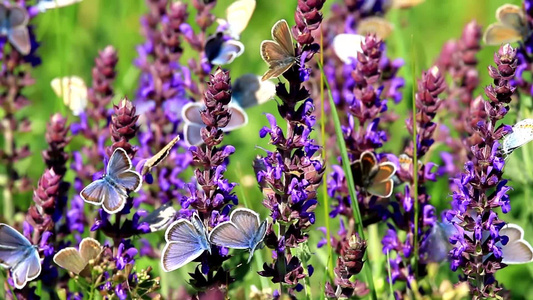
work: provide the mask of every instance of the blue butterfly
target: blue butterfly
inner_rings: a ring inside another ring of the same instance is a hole
[[[167,202],[149,214],[139,221],[139,223],[147,223],[152,233],[153,232],[158,231],[166,228],[175,218],[176,214],[176,210],[172,206],[172,202]]]
[[[29,20],[29,16],[25,8],[15,5],[6,5],[0,2],[0,36],[7,36],[9,41],[17,51],[23,55],[29,54],[31,49],[31,43],[29,33],[27,26]]]
[[[207,58],[212,65],[222,65],[229,64],[233,62],[235,58],[239,57],[244,52],[245,48],[243,44],[237,40],[229,39],[220,31],[207,39],[205,46],[205,53]]]
[[[96,205],[102,205],[104,210],[109,214],[113,214],[119,212],[124,208],[128,195],[128,191],[138,191],[142,185],[142,178],[140,174],[132,170],[132,163],[125,150],[121,148],[117,148],[113,153],[109,161],[106,169],[107,173],[102,178],[95,181],[88,185],[80,192],[80,196],[87,202]]]
[[[197,258],[206,250],[211,254],[211,248],[207,236],[207,231],[202,221],[196,213],[195,213],[190,221],[185,219],[179,219],[170,225],[165,234],[166,244],[162,251],[161,260],[162,267],[165,272],[169,272],[178,269]]]
[[[32,244],[21,234],[13,228],[6,224],[0,223],[0,265],[11,270],[12,277],[16,288],[21,289],[25,287],[26,283],[38,277],[41,272],[41,262],[37,246]]]
[[[229,248],[238,249],[248,249],[250,253],[248,263],[250,262],[255,250],[265,237],[267,228],[267,221],[260,222],[259,214],[249,209],[243,208],[238,208],[233,211],[230,216],[230,220],[219,224],[213,229],[209,235],[209,241],[213,244]]]

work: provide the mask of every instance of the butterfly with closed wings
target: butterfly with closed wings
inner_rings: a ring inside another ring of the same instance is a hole
[[[87,268],[91,260],[95,260],[99,256],[103,249],[101,245],[97,240],[87,237],[82,240],[79,245],[79,250],[73,247],[68,247],[63,249],[59,251],[54,255],[53,260],[56,264],[65,269],[77,275],[87,276],[91,276],[90,270]]]
[[[15,229],[6,224],[0,223],[0,265],[10,269],[15,288],[20,289],[24,288],[27,282],[37,278],[40,274],[42,269],[41,264],[38,247],[30,243],[30,241]]]
[[[249,209],[243,208],[237,208],[230,214],[230,220],[219,224],[209,233],[209,240],[212,244],[229,248],[238,249],[248,249],[250,253],[248,260],[248,264],[250,262],[256,249],[263,240],[266,234],[267,226],[267,221],[260,222],[259,214]]]
[[[142,187],[142,179],[141,175],[133,170],[131,161],[125,150],[117,147],[111,156],[107,165],[106,172],[102,178],[94,181],[84,188],[79,194],[85,202],[97,205],[102,205],[104,210],[110,214],[114,214],[122,210],[124,207],[130,191],[136,192]]]
[[[483,41],[488,45],[500,45],[506,43],[511,43],[524,40],[528,37],[531,32],[524,12],[521,7],[509,4],[504,4],[497,9],[496,14],[497,22],[494,23],[488,26],[483,36]]]
[[[56,78],[51,81],[51,86],[56,95],[63,98],[64,104],[68,106],[72,111],[75,116],[79,115],[85,110],[88,101],[87,96],[87,88],[82,78],[75,76],[71,76],[69,77]]]
[[[167,158],[170,153],[172,149],[180,139],[180,135],[178,135],[175,137],[157,153],[146,161],[143,166],[141,171],[141,175],[143,176],[150,172],[151,172],[152,168],[156,167],[158,165]]]
[[[501,148],[503,155],[507,156],[511,154],[514,150],[532,141],[533,141],[533,119],[525,119],[516,123],[513,127],[513,131],[505,136],[503,139]]]
[[[273,40],[266,40],[262,42],[260,47],[261,51],[261,56],[265,62],[269,65],[269,70],[266,71],[262,78],[263,81],[267,80],[271,78],[276,78],[280,76],[298,62],[298,58],[296,56],[290,29],[286,21],[282,19],[275,23],[271,31]]]
[[[390,162],[385,162],[379,163],[373,153],[369,151],[365,151],[361,155],[360,159],[356,161],[351,166],[354,180],[356,185],[362,188],[363,191],[369,194],[382,198],[388,198],[392,193],[394,185],[393,177],[396,171],[396,167],[394,163]]]
[[[166,244],[162,251],[161,258],[161,264],[164,271],[167,272],[173,271],[180,268],[199,257],[206,250],[211,254],[211,247],[207,235],[207,231],[204,224],[196,212],[192,217],[190,221],[185,219],[180,219],[171,224],[167,229],[165,235]]]
[[[11,44],[17,51],[23,55],[29,54],[31,50],[31,44],[29,32],[27,26],[29,20],[29,16],[25,8],[15,5],[7,5],[3,3],[0,3],[0,36],[6,36]]]

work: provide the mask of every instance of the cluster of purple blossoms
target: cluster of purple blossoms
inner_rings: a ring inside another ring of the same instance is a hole
[[[529,77],[531,75],[531,71],[533,63],[533,34],[531,34],[531,28],[533,28],[533,1],[529,0],[524,0],[523,5],[525,21],[526,31],[528,34],[520,44],[520,45],[517,49],[517,55],[518,65],[516,71],[516,85],[521,89],[519,90],[523,92],[527,95],[533,95],[533,86]]]
[[[274,249],[273,254],[274,263],[263,265],[264,270],[258,273],[262,276],[272,278],[272,282],[280,284],[281,290],[274,293],[276,297],[287,292],[294,297],[295,292],[303,290],[303,286],[300,281],[314,272],[311,265],[306,266],[292,251],[308,239],[307,231],[315,221],[314,210],[317,204],[316,194],[325,168],[322,158],[317,154],[319,147],[310,137],[315,121],[313,100],[309,98],[309,92],[302,84],[309,78],[310,70],[305,65],[318,50],[318,45],[314,43],[312,32],[318,28],[322,19],[321,9],[325,1],[317,0],[299,0],[295,15],[296,24],[292,31],[298,44],[295,51],[301,57],[300,66],[294,66],[282,75],[288,80],[289,91],[284,83],[279,83],[276,88],[277,96],[282,100],[277,109],[287,123],[287,130],[285,134],[272,114],[265,114],[271,126],[260,129],[260,138],[270,136],[270,142],[277,150],[267,152],[266,157],[258,157],[254,164],[259,182],[265,197],[263,203],[271,212],[272,221],[280,227],[278,235],[270,225],[264,241],[268,247]]]
[[[510,200],[507,194],[511,188],[507,186],[507,180],[502,178],[505,161],[499,149],[500,145],[498,141],[512,130],[509,125],[495,124],[507,114],[511,97],[517,89],[510,84],[515,75],[517,64],[517,50],[505,43],[493,57],[497,67],[489,66],[489,75],[494,81],[493,85],[485,87],[485,94],[490,99],[477,106],[481,111],[474,116],[479,116],[476,120],[472,120],[473,129],[480,137],[479,141],[471,147],[471,159],[465,163],[465,170],[455,181],[457,188],[453,193],[452,210],[447,213],[447,220],[453,224],[457,231],[449,240],[455,246],[450,253],[451,257],[451,267],[454,271],[461,268],[464,274],[463,280],[469,283],[473,299],[481,299],[498,297],[502,292],[502,288],[495,279],[495,272],[503,267],[501,244],[506,242],[499,234],[499,230],[506,224],[498,216],[495,208],[501,208],[502,212],[506,213],[510,211]]]
[[[437,67],[433,67],[423,74],[418,83],[418,90],[415,96],[416,114],[415,120],[410,116],[406,121],[406,126],[408,131],[412,136],[415,125],[417,137],[415,146],[412,141],[404,150],[404,154],[399,157],[399,167],[396,173],[400,181],[406,183],[404,192],[395,194],[396,201],[391,201],[387,213],[388,224],[389,228],[382,240],[384,254],[391,254],[389,262],[392,284],[397,281],[406,281],[409,288],[413,288],[412,284],[419,274],[424,274],[428,272],[423,269],[428,262],[435,261],[440,261],[444,258],[434,258],[435,253],[440,253],[439,249],[422,248],[432,227],[436,225],[435,209],[430,203],[431,198],[426,189],[427,182],[436,180],[436,166],[433,162],[424,163],[418,161],[416,173],[417,181],[413,177],[415,173],[415,166],[414,159],[422,159],[428,152],[430,148],[434,143],[434,135],[438,125],[433,121],[443,101],[439,96],[446,88],[444,77]],[[398,290],[394,293],[397,300],[408,296]],[[411,259],[416,256],[417,267],[413,268]],[[400,238],[400,232],[405,232],[405,238]]]

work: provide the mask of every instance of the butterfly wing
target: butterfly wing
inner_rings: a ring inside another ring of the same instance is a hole
[[[102,203],[108,196],[109,191],[112,187],[103,179],[99,179],[91,183],[83,189],[80,193],[80,195],[84,201],[96,205],[101,205]]]
[[[30,53],[31,49],[31,44],[28,30],[26,26],[20,26],[18,27],[9,29],[8,32],[8,38],[10,42],[17,50],[19,52],[23,55],[26,55]]]
[[[8,268],[14,267],[23,257],[24,252],[27,248],[32,247],[31,243],[21,234],[16,230],[9,225],[0,223],[0,264]]]
[[[99,256],[102,251],[102,247],[100,243],[96,240],[92,238],[87,237],[82,240],[79,246],[79,252],[81,256],[84,260],[85,262],[89,262],[91,260],[95,259]]]
[[[203,144],[203,140],[201,136],[201,129],[205,127],[197,124],[190,123],[186,123],[184,126],[183,130],[184,134],[184,139],[187,144],[193,146],[198,146],[202,144]]]
[[[282,19],[275,23],[273,27],[271,32],[273,40],[280,45],[284,54],[290,56],[295,57],[295,52],[290,29],[286,20]]]
[[[332,46],[334,51],[337,56],[342,61],[346,64],[350,64],[352,61],[352,59],[357,59],[357,53],[362,53],[362,43],[364,43],[365,37],[361,35],[355,34],[348,34],[344,33],[336,36],[333,40]]]
[[[390,162],[383,162],[378,165],[375,174],[372,175],[372,180],[375,182],[382,182],[392,178],[396,171],[396,167],[394,163]]]
[[[56,253],[53,258],[54,262],[62,268],[67,270],[73,273],[78,274],[86,267],[88,260],[85,260],[80,254],[77,249],[72,247],[68,247],[61,250]],[[81,250],[81,243],[80,248]]]
[[[172,206],[171,202],[167,202],[146,216],[141,222],[148,223],[151,231],[152,232],[158,231],[167,228],[168,224],[173,221],[176,214],[176,210]]]
[[[263,59],[269,64],[269,68],[262,77],[262,82],[271,78],[276,78],[280,76],[293,66],[296,61],[296,58],[287,54],[280,45],[272,41],[263,41],[261,44],[261,55]]]
[[[203,125],[203,121],[201,117],[200,111],[205,109],[205,105],[203,103],[197,102],[190,102],[183,106],[182,111],[182,118],[185,122]]]
[[[376,36],[382,40],[386,39],[393,31],[393,24],[389,22],[385,19],[380,17],[370,17],[364,19],[359,22],[357,29],[357,33],[364,36],[368,34],[376,34]]]
[[[228,40],[223,42],[218,53],[210,62],[214,65],[222,65],[229,64],[233,62],[235,58],[239,57],[243,53],[245,49],[244,45],[240,42],[235,40]]]
[[[267,81],[261,81],[261,77],[257,76],[254,74],[245,74],[234,81],[232,85],[232,96],[233,100],[239,104],[243,108],[247,108],[252,107],[256,105],[264,103],[271,99],[275,96],[276,92],[276,88],[273,82]]]
[[[237,225],[230,221],[226,221],[228,222],[223,222],[218,225],[210,232],[209,237],[210,242],[213,244],[229,248],[240,249],[249,249],[251,245],[252,240],[246,236],[246,233],[241,230]]]
[[[514,28],[509,26],[502,23],[495,23],[490,25],[489,25],[485,32],[483,36],[483,41],[488,45],[499,45],[505,43],[511,43],[519,41],[523,38],[521,32]]]
[[[531,262],[533,261],[533,249],[529,243],[523,239],[523,230],[520,226],[513,224],[508,224],[500,230],[500,235],[504,235],[509,237],[509,241],[506,245],[502,246],[502,263],[509,264],[519,264]]]
[[[162,251],[161,262],[164,271],[169,272],[180,268],[200,256],[205,250],[210,248],[205,236],[205,227],[203,230],[204,232],[199,232],[193,224],[189,221],[184,219],[180,219],[171,224],[167,230],[165,236],[167,243]]]
[[[231,118],[229,122],[225,128],[222,129],[226,132],[231,131],[232,131],[247,125],[248,121],[248,117],[246,112],[239,106],[235,104],[230,103],[229,106],[229,110],[231,114]]]
[[[124,188],[124,189],[136,192],[141,188],[142,184],[142,178],[140,174],[132,170],[132,164],[130,159],[125,150],[121,148],[116,148],[111,157],[107,166],[107,176],[116,184]]]
[[[383,182],[377,183],[375,183],[365,189],[367,192],[371,194],[382,198],[386,198],[390,197],[393,191],[393,183],[394,185],[393,179],[390,179]]]
[[[42,0],[37,4],[37,8],[41,11],[46,11],[46,10],[58,8],[67,6],[83,1],[81,0]]]
[[[509,4],[505,4],[501,6],[496,10],[496,19],[500,22],[504,24],[519,30],[525,26],[525,16],[523,11],[521,7],[516,5]]]
[[[40,275],[41,271],[41,264],[39,255],[37,249],[32,246],[26,249],[25,254],[25,258],[12,268],[11,271],[14,283],[17,289],[23,289],[27,282],[32,280],[36,278]]]
[[[240,35],[244,30],[247,26],[252,16],[255,9],[256,4],[256,0],[238,0],[233,3],[227,8],[226,12],[227,20],[229,24],[229,30],[231,36],[238,39]]]
[[[373,170],[377,163],[377,159],[373,153],[369,151],[366,151],[361,154],[360,160],[361,166],[361,171],[363,175],[364,176],[368,176]]]
[[[260,221],[259,214],[249,209],[245,208],[237,208],[231,213],[230,217],[230,221],[240,229],[248,241],[252,241],[258,230],[260,225]]]
[[[147,173],[151,171],[151,169],[155,167],[161,163],[170,153],[170,152],[175,145],[180,139],[180,135],[178,135],[174,138],[157,153],[145,162],[145,163],[141,172],[141,175],[145,175]]]
[[[8,10],[8,11],[7,15],[9,24],[11,28],[22,27],[26,27],[27,24],[29,19],[29,16],[27,12],[23,7],[17,6],[11,6]]]
[[[250,255],[248,259],[248,263],[250,262],[257,247],[263,240],[266,234],[267,227],[268,223],[265,219],[260,225],[255,235],[252,243],[252,247],[250,249]]]

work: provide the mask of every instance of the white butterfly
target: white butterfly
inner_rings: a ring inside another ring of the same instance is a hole
[[[53,260],[56,264],[65,269],[77,275],[81,273],[88,273],[89,277],[91,273],[86,270],[87,266],[91,260],[93,260],[97,258],[103,250],[101,244],[97,240],[87,237],[81,241],[79,246],[79,250],[73,247],[68,247],[63,249],[59,251],[54,255]]]
[[[33,245],[19,232],[7,224],[0,223],[0,265],[11,270],[15,288],[20,289],[24,288],[27,282],[37,278],[41,272],[41,262],[37,246]]]
[[[342,60],[346,64],[351,64],[353,59],[357,60],[357,53],[363,53],[361,45],[365,42],[365,37],[361,35],[357,34],[351,34],[343,33],[338,35],[334,37],[332,45],[334,51],[338,58]]]
[[[510,239],[507,244],[501,246],[502,254],[502,263],[508,264],[521,264],[528,263],[533,261],[533,249],[529,242],[523,239],[524,237],[524,233],[523,229],[519,226],[515,224],[506,224],[499,232],[500,236],[506,236]]]
[[[256,0],[238,0],[231,4],[226,10],[226,19],[217,19],[219,26],[225,29],[224,32],[227,32],[233,39],[238,40],[241,34],[247,26],[252,16],[256,6]]]
[[[83,0],[40,0],[37,5],[37,9],[42,12],[45,12],[46,10],[58,8],[68,6],[77,3],[81,2]]]
[[[512,153],[516,149],[528,143],[533,140],[533,119],[525,119],[516,123],[513,127],[513,132],[505,136],[502,143],[502,151],[504,155],[508,155]]]
[[[64,104],[68,106],[72,111],[75,116],[80,115],[85,109],[87,105],[87,88],[83,79],[77,76],[71,76],[69,77],[56,78],[51,81],[51,86],[55,93],[58,97],[62,97]]]

